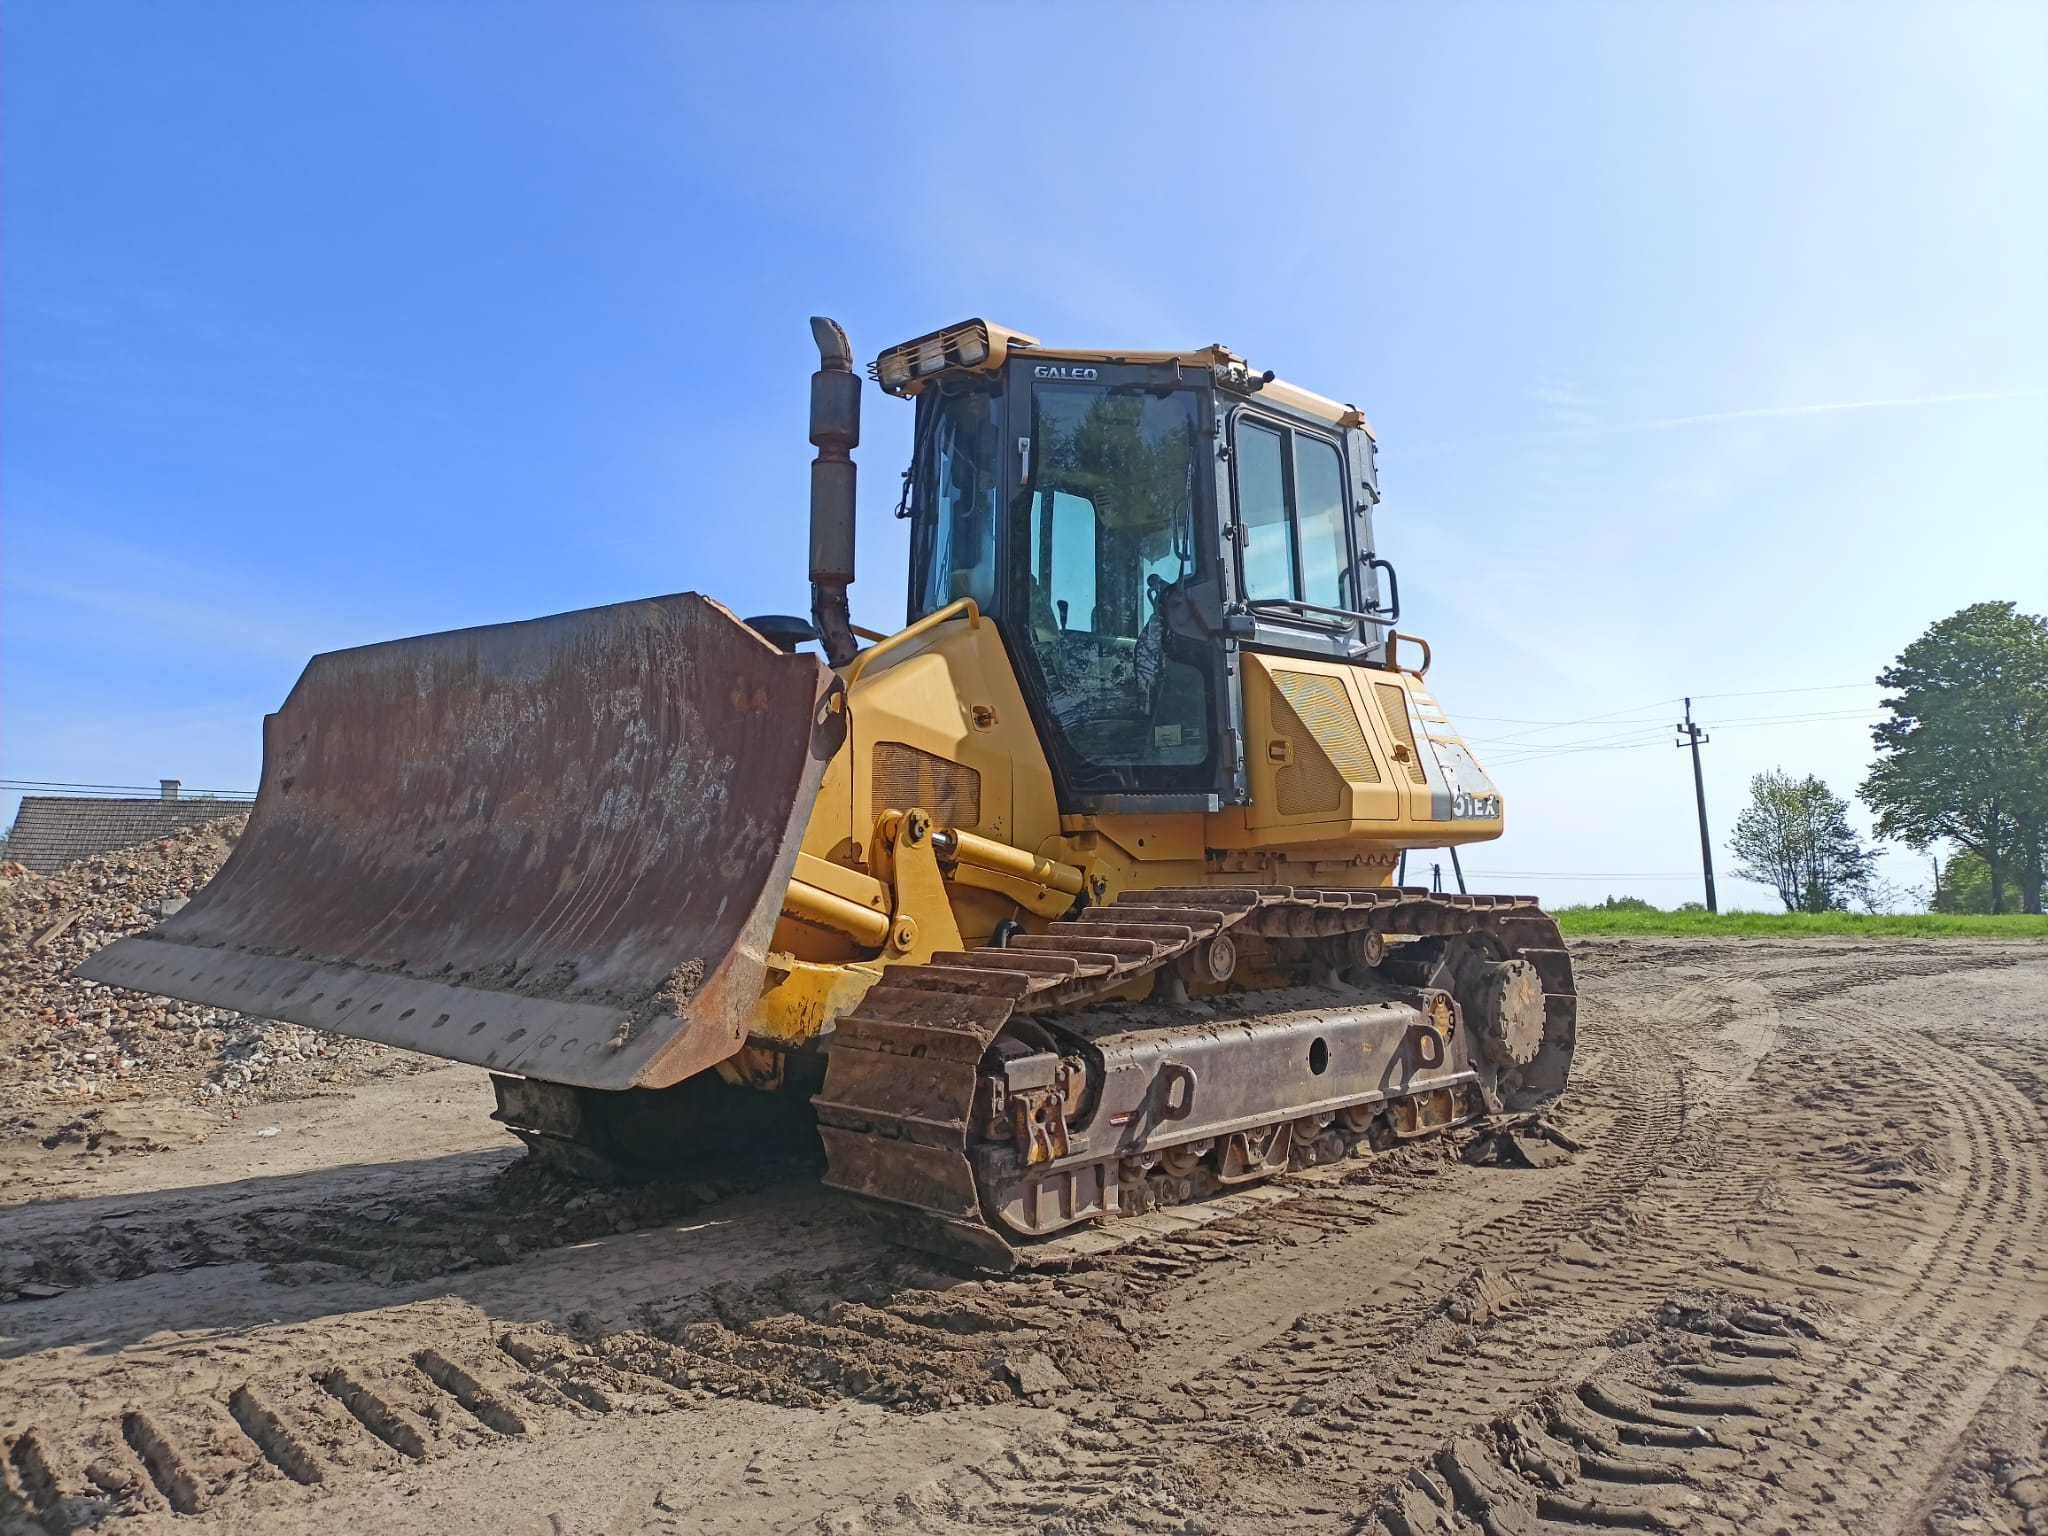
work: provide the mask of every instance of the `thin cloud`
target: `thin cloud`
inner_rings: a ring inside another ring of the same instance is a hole
[[[314,654],[362,641],[343,624],[326,619],[300,623],[286,617],[247,613],[236,602],[198,598],[189,600],[113,587],[17,578],[6,584],[4,595],[18,605],[21,598],[37,598],[83,617],[97,615],[115,622],[101,637],[109,644],[125,643],[133,650],[154,655],[172,654],[187,662],[208,657],[235,656],[300,667]]]
[[[1972,402],[1997,402],[2043,397],[2040,390],[1962,392],[1919,396],[1751,408],[1674,417],[1584,429],[1596,432],[1654,431],[1741,420],[1783,418],[1873,410],[1923,407]]]
[[[2037,389],[1956,392],[1916,396],[1754,407],[1626,422],[1561,424],[1503,433],[1409,444],[1407,452],[1422,452],[1487,443],[1548,441],[1665,431],[1743,421],[1796,418],[1878,410],[1923,408],[1966,403],[2007,402],[2048,397],[2048,391]]]

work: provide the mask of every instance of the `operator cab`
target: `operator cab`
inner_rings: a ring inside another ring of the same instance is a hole
[[[1088,353],[1041,348],[1033,339],[976,321],[889,349],[872,370],[886,391],[916,397],[913,460],[898,513],[911,519],[910,621],[969,597],[997,623],[1051,756],[1063,808],[1073,812],[1208,810],[1248,801],[1237,670],[1239,648],[1377,665],[1399,609],[1390,567],[1373,553],[1369,510],[1377,498],[1371,435],[1360,412],[1253,373],[1221,347],[1186,353]]]

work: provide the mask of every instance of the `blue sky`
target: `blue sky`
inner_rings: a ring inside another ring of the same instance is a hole
[[[1511,832],[1466,860],[1481,884],[1572,900],[1631,890],[1670,903],[1698,893],[1689,768],[1649,730],[1698,695],[1718,839],[1759,768],[1818,772],[1848,792],[1864,770],[1874,671],[1930,621],[1976,599],[2048,603],[2048,12],[2039,7],[884,7],[7,4],[0,21],[0,774],[21,778],[253,787],[261,718],[318,649],[694,587],[746,611],[803,609],[808,314],[841,318],[861,353],[971,313],[1080,344],[1227,344],[1302,384],[1365,406],[1381,437],[1381,549],[1400,565],[1407,620],[1435,644],[1434,686],[1503,784]],[[869,392],[855,618],[882,627],[902,614],[904,529],[890,518],[909,413]],[[1723,903],[1768,904],[1768,893],[1725,878]]]

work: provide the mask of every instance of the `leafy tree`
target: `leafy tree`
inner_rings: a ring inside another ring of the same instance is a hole
[[[1851,898],[1865,893],[1873,876],[1874,851],[1865,846],[1847,820],[1847,802],[1831,793],[1823,781],[1810,775],[1800,780],[1780,771],[1760,774],[1751,779],[1751,803],[1738,815],[1729,847],[1741,862],[1736,873],[1744,878],[1775,887],[1787,911],[1818,913],[1848,909]]]
[[[1931,903],[1932,910],[1940,913],[1977,914],[1993,912],[1989,867],[1981,855],[1965,851],[1951,857],[1943,869]],[[2001,896],[2001,909],[2008,909],[2021,904],[2021,894],[2017,882],[2008,875]]]
[[[1879,755],[1861,790],[1877,816],[1878,832],[1922,849],[1945,840],[1984,860],[1990,911],[2005,911],[2007,882],[2016,878],[2025,911],[2041,912],[2044,864],[2048,864],[2048,617],[2021,613],[2011,601],[1974,604],[1932,625],[1876,679],[1894,694],[1882,702],[1891,717],[1872,729]]]
[[[1633,896],[1620,896],[1610,895],[1590,910],[1656,913],[1661,910],[1646,899]]]

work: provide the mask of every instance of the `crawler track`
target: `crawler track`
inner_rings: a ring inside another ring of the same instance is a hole
[[[1533,967],[1542,987],[1542,1045],[1531,1062],[1498,1070],[1473,1054],[1477,1093],[1440,1087],[1454,1079],[1417,1075],[1411,1059],[1400,1082],[1360,1101],[1360,1108],[1386,1115],[1414,1103],[1402,1133],[1462,1124],[1487,1110],[1525,1113],[1550,1106],[1563,1089],[1576,1036],[1576,995],[1570,960],[1553,922],[1529,896],[1446,896],[1416,889],[1187,888],[1126,892],[1110,905],[998,947],[937,955],[929,964],[892,968],[832,1036],[826,1082],[815,1103],[828,1159],[826,1183],[884,1206],[893,1231],[932,1250],[1002,1270],[1030,1260],[1035,1251],[990,1216],[996,1202],[972,1159],[982,1059],[994,1042],[1020,1020],[1056,1019],[1184,969],[1205,946],[1254,944],[1300,971],[1365,979],[1356,942],[1369,938],[1394,975],[1449,988],[1449,978],[1405,953],[1407,940],[1453,940]],[[1328,1162],[1393,1133],[1387,1124],[1359,1113],[1331,1126],[1318,1148],[1280,1146],[1279,1166]],[[1129,1035],[1169,1028],[1186,1017],[1173,1002],[1156,1002],[1123,1025]],[[1264,1132],[1285,1134],[1307,1106],[1274,1101]],[[1261,995],[1229,994],[1233,1018],[1259,1028]],[[1155,1179],[1136,1204],[1141,1208],[1171,1201],[1176,1185]],[[1215,1179],[1198,1175],[1176,1181],[1180,1191],[1214,1190]],[[1097,1161],[1113,1166],[1127,1155],[1120,1147],[1104,1151]],[[1092,1043],[1107,1050],[1114,1039],[1097,1034]]]

